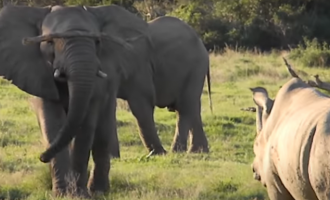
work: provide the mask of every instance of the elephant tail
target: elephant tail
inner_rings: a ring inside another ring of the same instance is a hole
[[[211,112],[212,116],[213,114],[213,108],[212,103],[211,92],[211,88],[210,73],[210,68],[209,66],[207,73],[207,78],[208,90],[209,104]]]

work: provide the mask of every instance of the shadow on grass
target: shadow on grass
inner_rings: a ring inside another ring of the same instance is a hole
[[[122,127],[136,125],[131,123],[132,122],[122,121],[117,119],[117,127]]]
[[[221,199],[228,200],[266,200],[267,198],[265,192],[261,190],[257,189],[252,189],[246,192],[242,186],[242,185],[229,181],[220,181],[212,185],[208,188],[202,187],[203,188],[196,187],[188,188],[184,188],[172,186],[167,186],[160,184],[156,177],[147,179],[134,183],[123,177],[118,175],[112,176],[111,185],[111,193],[125,193],[128,195],[133,195],[134,193],[134,198],[142,198],[148,194],[146,193],[156,193],[159,199],[178,199],[215,200]]]
[[[176,125],[172,125],[156,122],[155,121],[155,125],[158,132],[163,132],[170,133],[174,134],[175,126]]]
[[[19,136],[12,136],[14,135],[7,133],[9,134],[0,134],[1,136],[0,143],[0,147],[2,147],[2,148],[10,145],[17,146],[19,146],[24,144],[27,142],[19,141],[21,140],[17,137]]]
[[[0,200],[16,200],[23,199],[27,198],[30,194],[31,193],[23,189],[25,188],[21,188],[17,186],[12,187],[8,187],[4,186],[5,187],[0,187]]]
[[[208,199],[209,200],[223,199],[230,200],[238,200],[236,199],[243,200],[265,200],[266,198],[266,194],[262,191],[257,190],[253,190],[253,189],[247,192],[246,191],[242,191],[242,187],[240,184],[234,183],[230,181],[219,181],[218,183],[214,184],[206,191],[201,193],[198,198],[200,200]]]
[[[229,116],[215,115],[213,116],[207,116],[205,119],[203,123],[203,126],[215,125],[223,124],[224,121],[230,122],[234,124],[252,125],[256,124],[255,123],[255,116],[253,115],[236,116]]]

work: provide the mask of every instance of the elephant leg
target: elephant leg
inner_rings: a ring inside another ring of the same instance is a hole
[[[155,126],[154,117],[154,105],[151,105],[148,100],[141,96],[135,95],[135,96],[128,99],[128,103],[131,110],[136,119],[139,127],[140,133],[140,137],[143,142],[145,147],[149,150],[150,154],[148,155],[166,154],[166,152],[162,145],[157,133]]]
[[[190,148],[188,152],[196,153],[201,152],[208,153],[209,151],[208,143],[205,132],[204,131],[201,116],[200,112],[201,108],[201,103],[200,100],[196,108],[196,111],[193,116],[192,120],[192,128],[190,129],[191,137],[190,144]]]
[[[192,134],[191,140],[192,142],[191,148],[188,150],[191,151],[199,150],[201,145],[205,151],[208,151],[207,146],[207,141],[203,130],[202,125],[200,114],[201,106],[200,101],[203,88],[203,84],[199,84],[204,82],[205,77],[200,75],[204,73],[203,71],[197,72],[191,74],[187,80],[186,80],[184,89],[181,94],[176,103],[177,116],[177,120],[176,131],[172,145],[172,152],[181,152],[187,150],[187,142],[189,130]]]
[[[113,150],[111,146],[113,137],[113,135],[117,135],[116,118],[116,97],[113,101],[108,102],[106,107],[101,114],[96,131],[92,148],[92,157],[94,162],[94,166],[89,180],[88,186],[91,193],[105,193],[109,191],[110,187],[109,179],[110,165],[110,152]]]
[[[30,98],[30,102],[35,113],[45,142],[47,147],[55,138],[57,133],[64,123],[66,119],[66,115],[62,105],[49,101],[36,97]],[[70,170],[70,159],[69,150],[70,149],[66,148],[54,157],[56,158],[51,160],[50,164],[50,168],[52,179],[52,190],[55,196],[61,196],[65,194],[67,186],[66,178],[69,174]]]
[[[176,104],[177,118],[176,128],[174,138],[171,147],[172,152],[186,152],[187,150],[187,143],[189,130],[191,129],[193,118],[195,111],[193,110],[194,108],[195,102],[191,95],[187,95],[195,88],[188,87],[178,100]]]
[[[110,156],[113,158],[120,158],[120,148],[117,130],[117,124],[115,112],[116,112],[116,107],[115,107],[113,112],[112,104],[115,104],[116,106],[116,101],[113,103],[109,103],[108,107],[109,107],[104,114],[105,117],[108,121],[103,122],[103,119],[100,120],[97,130],[96,135],[101,134],[102,136],[104,130],[107,128],[108,128],[107,139],[110,140],[110,143],[109,143],[107,148],[110,148]],[[115,116],[111,116],[110,113],[114,115]],[[114,120],[114,123],[113,121],[111,120]],[[115,130],[114,128],[115,126]]]
[[[115,130],[117,131],[113,131],[109,133],[108,133],[110,138],[110,142],[111,142],[109,146],[110,146],[110,154],[112,158],[120,158],[120,148],[118,136],[117,129]],[[111,123],[113,122],[109,122],[107,123]]]
[[[174,139],[172,143],[172,148],[171,146],[172,152],[183,152],[187,151],[187,141],[190,125],[191,119],[189,113],[186,113],[182,111],[178,111],[177,114],[177,118],[176,129]]]
[[[73,189],[72,193],[76,196],[89,197],[88,190],[87,191],[88,172],[87,172],[90,153],[92,146],[97,122],[99,115],[99,103],[91,102],[87,113],[84,121],[82,125],[79,133],[75,137],[72,149],[72,167],[74,179],[72,180],[74,184],[72,189]]]
[[[91,146],[92,141],[93,139],[91,136],[92,129],[87,129],[85,125],[79,130],[80,132],[78,137],[78,134],[74,140],[73,139],[72,156],[72,174],[70,182],[70,192],[73,196],[77,196],[88,197],[87,184],[87,180],[88,176],[87,173],[89,157]]]

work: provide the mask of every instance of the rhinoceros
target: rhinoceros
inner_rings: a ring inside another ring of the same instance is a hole
[[[256,120],[257,134],[255,139],[253,148],[255,156],[252,166],[254,178],[260,181],[267,189],[270,200],[330,200],[330,98],[307,83],[302,80],[298,77],[294,77],[283,85],[279,90],[274,100],[269,98],[267,90],[262,87],[249,88],[253,94],[253,99],[256,106]]]

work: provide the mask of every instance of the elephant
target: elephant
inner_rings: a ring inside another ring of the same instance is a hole
[[[170,112],[177,112],[177,119],[175,135],[172,144],[171,148],[173,152],[182,152],[187,151],[187,144],[188,132],[191,131],[191,145],[188,152],[209,152],[208,142],[202,124],[201,113],[201,97],[205,79],[207,77],[209,100],[211,111],[212,111],[211,91],[209,65],[209,55],[202,41],[194,30],[186,23],[175,17],[163,16],[155,19],[149,22],[149,29],[153,47],[153,77],[155,93],[155,102],[146,101],[143,96],[132,98],[127,97],[127,92],[121,90],[118,97],[127,101],[133,114],[137,120],[140,131],[141,138],[145,146],[150,152],[149,156],[166,153],[157,134],[153,115],[155,106],[162,108],[167,107]],[[112,156],[120,158],[119,149],[113,149]],[[118,141],[113,141],[113,146],[119,148]],[[148,80],[149,73],[140,81]]]
[[[52,191],[57,196],[73,193],[68,189],[74,185],[74,195],[89,197],[97,192],[103,193],[109,191],[110,154],[116,147],[111,146],[111,141],[116,141],[116,102],[118,90],[125,90],[128,99],[140,96],[150,102],[154,101],[151,59],[152,51],[151,40],[147,23],[125,9],[115,5],[90,7],[84,6],[59,6],[33,7],[8,5],[0,10],[0,75],[11,82],[21,90],[31,95],[31,103],[36,115],[47,149],[40,156],[40,161],[50,165],[52,180]],[[90,152],[94,163],[90,178],[87,171]],[[73,184],[67,182],[67,177],[72,177]],[[141,76],[149,73],[150,77]]]

